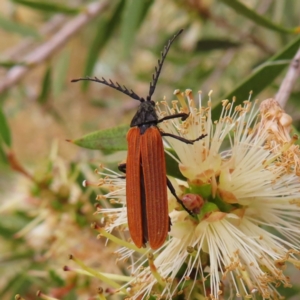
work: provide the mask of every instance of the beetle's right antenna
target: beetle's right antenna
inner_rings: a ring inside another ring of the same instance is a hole
[[[132,90],[129,91],[124,85],[123,87],[117,82],[115,83],[111,80],[109,80],[109,82],[104,78],[102,76],[102,80],[96,77],[93,78],[87,77],[83,78],[80,78],[71,80],[71,82],[76,82],[85,80],[88,81],[92,81],[96,82],[101,83],[117,90],[127,95],[136,100],[138,100],[141,102],[145,101],[144,100],[144,99],[140,97]]]
[[[158,67],[155,67],[155,72],[152,76],[152,82],[150,82],[150,84],[149,93],[147,97],[147,101],[151,101],[151,98],[155,90],[158,79],[163,65],[164,61],[171,46],[174,40],[182,33],[183,29],[181,29],[178,33],[173,36],[173,38],[168,41],[167,46],[166,44],[161,54],[161,59],[158,60]]]

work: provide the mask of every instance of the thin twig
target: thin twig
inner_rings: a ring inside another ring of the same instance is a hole
[[[214,70],[208,78],[203,82],[202,86],[202,90],[210,90],[214,87],[212,86],[217,83],[219,79],[222,75],[224,71],[240,50],[239,48],[231,48],[226,50],[217,65]],[[250,32],[255,28],[255,23],[250,23],[244,28],[240,31],[237,32],[238,36],[238,40],[244,41],[247,38],[252,39],[253,43],[255,44],[268,53],[272,53],[272,51],[263,46],[263,43],[258,44],[258,40],[254,41]],[[260,4],[257,10],[259,14],[264,14],[268,9],[271,4],[270,0]],[[232,25],[226,24],[230,27]]]
[[[21,40],[18,44],[8,49],[3,53],[0,55],[4,57],[4,58],[8,58],[11,60],[16,60],[22,62],[24,56],[31,50],[32,46],[35,46],[37,43],[37,39],[33,37],[26,37]],[[44,36],[53,34],[58,31],[61,26],[66,22],[67,18],[68,17],[62,14],[56,14],[48,21],[44,24],[42,25],[41,29],[38,30],[40,35],[44,37]]]
[[[25,57],[23,61],[26,65],[18,66],[13,67],[7,72],[5,77],[1,79],[0,86],[0,94],[17,83],[34,67],[38,65],[46,60],[52,55],[60,48],[64,46],[69,39],[74,35],[87,23],[104,11],[108,5],[107,1],[103,2],[94,2],[87,6],[83,13],[78,15],[68,22],[55,34],[48,40],[44,43],[39,46],[29,54]]]
[[[257,25],[253,22],[248,22],[248,28],[246,24],[246,29],[244,23],[243,28],[240,28],[231,24],[226,17],[222,16],[218,16],[212,15],[212,19],[218,26],[222,28],[226,28],[232,33],[235,35],[237,40],[240,41],[248,40],[250,41],[259,48],[267,54],[272,55],[274,51],[272,47],[267,43],[263,40],[258,38],[257,37],[256,33],[253,33],[253,28],[257,28]],[[272,0],[267,0],[265,1],[261,1],[256,9],[259,14],[262,15],[268,10],[270,6],[273,2]]]
[[[299,49],[293,59],[290,65],[286,75],[281,84],[279,90],[276,95],[275,98],[282,108],[284,108],[292,91],[296,81],[300,76],[300,49]]]

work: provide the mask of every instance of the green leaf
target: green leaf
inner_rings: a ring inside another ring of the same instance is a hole
[[[130,126],[125,125],[112,128],[106,129],[94,132],[86,135],[81,138],[73,140],[67,140],[81,147],[96,150],[101,150],[106,153],[111,153],[115,151],[127,150],[126,135]],[[178,163],[167,153],[165,154],[166,162],[167,174],[173,177],[181,179],[185,179],[179,169]],[[166,150],[176,157],[174,150],[170,148]],[[81,178],[79,183],[81,183],[83,178]]]
[[[28,286],[30,286],[29,282],[25,279],[24,278],[24,271],[21,273],[17,273],[14,277],[8,278],[10,279],[6,281],[4,286],[3,287],[0,291],[0,297],[3,299],[6,293],[7,295],[9,291],[11,291],[15,294],[17,290],[19,294],[20,293],[19,288],[25,280],[27,282]]]
[[[34,256],[34,251],[30,249],[26,249],[22,252],[19,252],[19,250],[17,250],[13,252],[6,255],[2,255],[1,259],[0,257],[0,264],[18,262],[21,260],[26,260],[30,259],[31,261],[33,254]]]
[[[14,277],[11,277],[11,276],[7,278],[7,283],[0,291],[0,299],[15,299],[13,295],[17,293],[22,295],[23,294],[30,294],[32,291],[32,287],[41,286],[44,282],[39,278],[35,276],[31,276],[29,270],[33,270],[37,269],[37,264],[30,263],[32,264],[28,266],[26,265],[22,267],[22,272],[17,273]],[[8,296],[8,294],[11,294],[9,298],[4,296]],[[31,258],[30,262],[32,262],[34,258]],[[18,271],[18,269],[15,270]]]
[[[292,299],[292,298],[296,299],[300,293],[299,285],[295,285],[291,287],[287,287],[283,285],[282,285],[278,287],[277,290],[280,294],[282,296],[286,298],[284,299]]]
[[[53,80],[53,94],[54,98],[58,97],[62,91],[63,91],[66,80],[69,65],[70,59],[70,51],[68,50],[64,50],[59,56],[59,57],[53,69],[54,73]]]
[[[71,290],[64,296],[63,300],[71,300],[78,299],[78,294],[77,296],[76,291],[77,290],[73,289]]]
[[[212,39],[201,39],[201,40],[197,42],[195,50],[197,52],[202,52],[216,50],[225,49],[236,48],[240,46],[242,44],[228,40],[222,39],[216,39],[210,38]]]
[[[42,84],[42,88],[40,94],[38,98],[38,102],[41,104],[42,104],[46,103],[49,98],[51,91],[51,83],[52,71],[51,67],[48,67],[44,75],[43,81]]]
[[[26,63],[22,62],[7,60],[5,61],[0,61],[0,66],[4,68],[8,68],[7,69],[11,68],[15,66],[25,65],[26,67]]]
[[[25,242],[21,239],[23,238],[16,239],[12,239],[13,235],[20,230],[29,223],[32,219],[25,215],[24,216],[24,212],[16,211],[16,209],[13,213],[8,215],[10,216],[6,218],[0,217],[0,236],[4,238],[9,240],[14,243],[19,243],[23,244]]]
[[[71,7],[58,3],[53,3],[52,1],[46,2],[48,1],[43,1],[25,0],[11,0],[15,3],[23,5],[31,8],[48,12],[57,13],[71,14],[71,15],[80,13],[82,9],[78,8]]]
[[[0,166],[7,165],[9,165],[9,160],[8,162],[7,156],[2,146],[2,144],[0,141]]]
[[[280,61],[291,60],[294,56],[299,47],[300,41],[300,35],[283,49],[266,61],[262,68],[257,69],[254,73],[249,76],[232,91],[221,99],[231,99],[234,95],[236,98],[236,104],[242,104],[243,101],[248,98],[249,92],[253,91],[251,98],[255,99],[259,93],[274,81],[275,79],[286,66],[286,64],[281,64]],[[213,116],[213,119],[218,119],[222,110],[222,103],[220,103],[214,107],[212,112]]]
[[[40,38],[40,36],[38,32],[34,29],[25,25],[6,18],[2,15],[0,15],[0,27],[6,31],[15,33],[19,34],[23,36],[30,36],[36,38]]]
[[[111,37],[115,29],[120,23],[119,21],[121,17],[121,13],[123,12],[126,1],[121,0],[119,3],[111,14],[110,16],[103,17],[101,16],[97,25],[97,31],[92,43],[89,48],[89,52],[87,58],[84,74],[87,76],[93,74],[94,67],[98,59],[98,56],[104,48]],[[90,82],[88,81],[82,81],[82,90],[86,90]]]
[[[13,234],[17,231],[11,228],[7,228],[9,227],[7,226],[1,222],[0,223],[0,236],[3,238],[8,239],[8,240],[12,238]]]
[[[167,153],[165,153],[166,167],[167,175],[172,176],[172,177],[184,180],[186,180],[186,179],[182,174],[179,168],[178,163],[176,160]],[[169,148],[166,150],[174,156],[177,157],[177,156],[174,150],[170,148]]]
[[[125,8],[124,13],[122,20],[121,27],[121,34],[123,42],[123,53],[125,57],[128,57],[131,47],[134,43],[135,34],[139,28],[149,9],[154,1],[152,0],[146,0],[142,1],[138,0],[128,0]]]
[[[110,153],[116,151],[127,150],[126,135],[130,126],[124,125],[113,128],[97,131],[84,136],[78,139],[69,141],[79,146],[90,149],[97,150],[101,150],[106,153]],[[179,170],[178,163],[171,156],[166,153],[165,157],[166,161],[167,174],[173,177],[185,180],[185,178]],[[176,157],[176,154],[173,149],[167,149],[170,153]],[[79,181],[82,182],[82,177]]]
[[[86,135],[81,138],[73,140],[68,140],[71,142],[81,147],[96,150],[101,150],[106,153],[110,153],[116,151],[127,150],[126,135],[129,129],[129,125],[124,125],[113,128],[107,129],[94,132]]]
[[[11,147],[11,135],[9,126],[5,116],[1,107],[0,105],[0,136],[5,144],[9,147]]]
[[[296,127],[292,125],[292,133],[293,135],[297,135],[298,137],[298,139],[295,143],[295,144],[300,146],[300,133]]]
[[[52,269],[48,271],[49,277],[51,280],[55,285],[56,286],[63,287],[65,284],[65,282],[61,277],[55,270]]]
[[[285,33],[295,33],[299,32],[299,28],[286,28],[272,22],[268,19],[258,14],[253,10],[249,8],[240,2],[236,0],[220,0],[224,3],[229,6],[237,12],[245,17],[246,17],[251,20],[256,24],[260,25],[264,27],[278,32]]]

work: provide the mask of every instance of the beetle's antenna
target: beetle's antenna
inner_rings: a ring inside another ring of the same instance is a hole
[[[181,29],[178,33],[173,36],[173,38],[168,41],[167,45],[165,45],[163,50],[161,53],[161,59],[158,60],[158,67],[155,67],[155,72],[152,76],[152,82],[150,82],[150,84],[149,93],[147,97],[147,101],[150,101],[153,94],[155,90],[158,79],[163,65],[164,61],[171,46],[174,40],[182,33],[183,29]]]
[[[129,96],[134,99],[139,101],[143,103],[144,99],[140,97],[132,90],[129,91],[125,86],[121,87],[121,85],[117,82],[115,83],[111,80],[109,80],[109,82],[104,78],[102,76],[102,80],[96,77],[93,78],[87,77],[83,78],[80,78],[71,80],[71,82],[76,82],[85,80],[88,81],[92,81],[96,82],[101,83],[117,90]]]

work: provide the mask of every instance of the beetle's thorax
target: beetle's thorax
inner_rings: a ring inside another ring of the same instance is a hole
[[[145,125],[147,127],[152,126],[157,124],[158,119],[155,108],[155,103],[152,101],[142,101],[138,109],[131,122],[130,127],[139,126]]]

